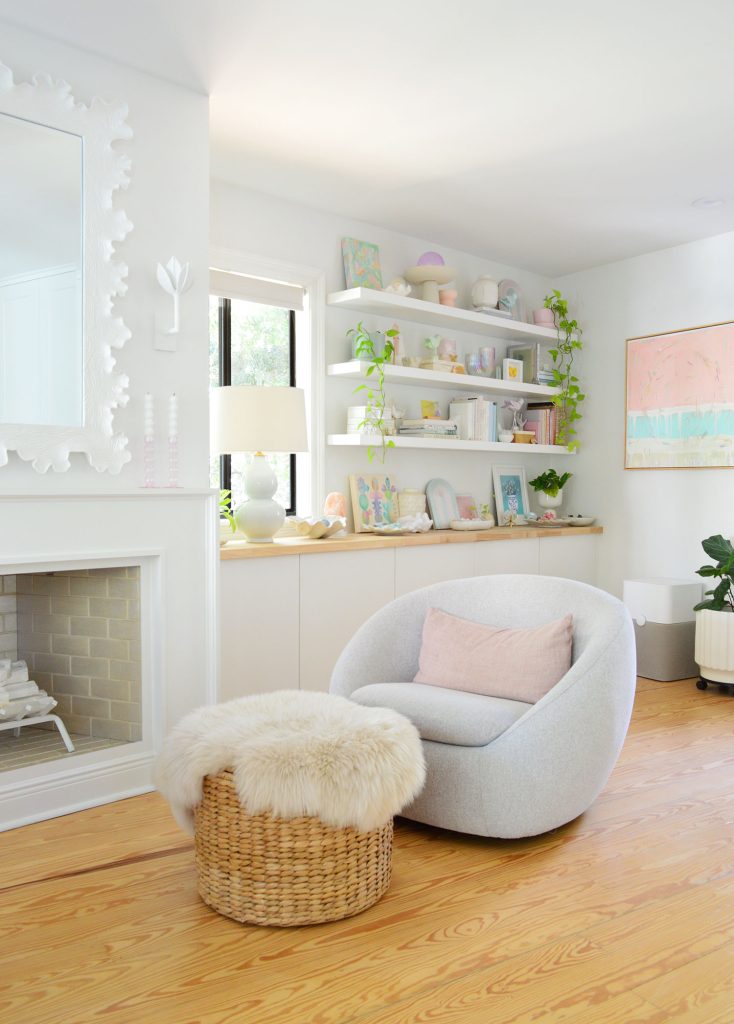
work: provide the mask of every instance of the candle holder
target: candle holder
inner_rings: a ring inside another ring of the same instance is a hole
[[[169,436],[168,441],[168,488],[176,488],[179,486],[178,479],[178,436]]]
[[[144,400],[144,441],[143,446],[144,480],[143,487],[148,488],[156,488],[155,477],[155,449],[154,404],[152,394],[146,392]]]

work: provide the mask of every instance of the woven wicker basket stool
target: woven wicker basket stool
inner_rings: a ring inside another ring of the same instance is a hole
[[[156,768],[156,782],[184,827],[193,824],[200,895],[206,904],[229,918],[258,925],[297,926],[337,920],[362,912],[379,900],[390,884],[393,816],[420,791],[425,773],[419,735],[408,720],[388,709],[362,707],[332,695],[294,691],[248,697],[192,713],[168,737]]]

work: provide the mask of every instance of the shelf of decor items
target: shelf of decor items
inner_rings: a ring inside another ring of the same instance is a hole
[[[541,454],[549,454],[563,456],[576,454],[563,445],[528,444],[500,442],[469,441],[442,437],[432,438],[409,436],[390,436],[386,440],[393,440],[395,448],[428,449],[483,452],[499,452]],[[381,448],[380,435],[363,433],[329,434],[326,442],[331,446],[348,446]]]
[[[374,289],[359,287],[328,294],[327,304],[331,306],[454,330],[486,335],[508,341],[536,340],[557,341],[557,334],[554,328],[543,327],[507,318],[420,300]]]
[[[476,391],[508,396],[522,396],[535,400],[552,398],[558,391],[550,386],[502,380],[465,374],[444,372],[388,364],[383,368],[386,382],[431,388],[449,389],[463,391]],[[371,364],[367,361],[354,360],[329,365],[326,372],[330,377],[357,380],[368,380],[366,372]]]

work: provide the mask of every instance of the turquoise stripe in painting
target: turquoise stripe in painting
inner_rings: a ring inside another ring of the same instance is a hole
[[[653,438],[676,439],[686,439],[703,437],[722,436],[734,437],[734,407],[710,412],[690,412],[650,415],[629,413],[627,419],[627,438],[642,440]]]

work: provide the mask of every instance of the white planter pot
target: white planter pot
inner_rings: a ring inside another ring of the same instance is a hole
[[[555,509],[561,506],[563,499],[563,491],[561,488],[555,496],[549,495],[542,491],[537,491],[538,503],[542,508],[551,509]]]
[[[734,614],[729,612],[706,610],[696,611],[695,652],[695,660],[698,665],[703,678],[710,681],[734,684]]]

